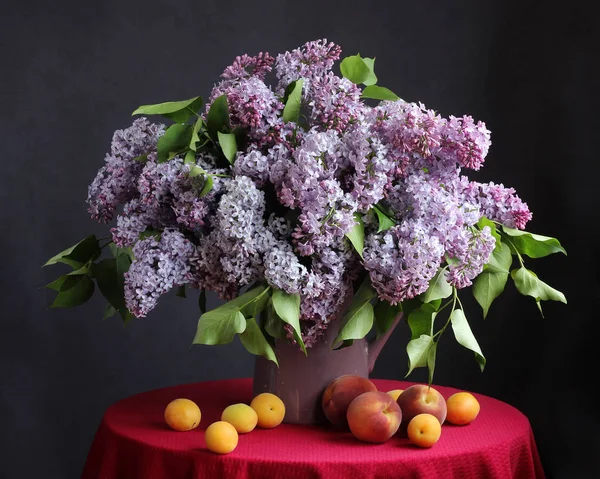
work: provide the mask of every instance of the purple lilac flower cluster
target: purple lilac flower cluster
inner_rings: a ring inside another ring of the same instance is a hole
[[[511,227],[524,228],[532,213],[511,187],[474,182],[462,174],[463,169],[481,169],[490,146],[490,133],[483,122],[476,122],[469,116],[444,118],[423,105],[396,100],[369,107],[361,98],[361,88],[331,70],[342,52],[339,46],[322,39],[273,57],[266,53],[239,56],[225,71],[211,93],[206,113],[216,98],[226,95],[231,127],[245,132],[245,140],[231,167],[223,169],[212,152],[197,152],[194,165],[179,156],[159,164],[156,145],[166,128],[142,118],[114,134],[111,150],[88,191],[89,212],[97,221],[108,222],[117,214],[116,224],[111,230],[116,246],[132,246],[135,259],[125,277],[125,303],[134,316],[143,317],[155,307],[160,296],[176,286],[187,284],[216,292],[224,299],[232,299],[246,286],[261,282],[301,297],[301,319],[303,338],[308,347],[316,342],[353,291],[353,282],[365,271],[380,299],[395,304],[425,292],[431,279],[443,266],[447,281],[457,288],[468,287],[487,263],[496,242],[488,227],[477,227],[482,216]],[[285,87],[303,78],[302,121],[283,121]],[[359,217],[363,219],[365,231],[364,259],[353,249],[345,235],[356,226]],[[379,232],[374,207],[389,214],[394,226]],[[277,84],[269,86],[265,77],[274,68]],[[191,174],[193,166],[201,168],[203,175]],[[212,188],[206,193],[207,182],[212,180]]]

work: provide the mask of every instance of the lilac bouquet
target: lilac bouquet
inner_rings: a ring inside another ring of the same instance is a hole
[[[374,331],[382,335],[402,310],[413,335],[408,345],[409,369],[427,366],[432,374],[437,344],[449,324],[458,342],[473,352],[482,370],[486,360],[467,322],[458,293],[470,287],[485,316],[510,276],[519,292],[534,298],[541,312],[541,300],[566,301],[564,295],[546,284],[525,266],[524,257],[537,258],[565,250],[556,239],[523,231],[533,214],[513,190],[500,184],[471,182],[463,172],[481,169],[490,146],[490,133],[483,122],[476,122],[469,116],[444,118],[420,103],[408,103],[377,83],[373,58],[345,57],[339,65],[341,77],[332,70],[342,51],[338,45],[320,39],[274,57],[266,53],[239,56],[222,74],[205,104],[201,98],[142,106],[132,113],[141,116],[129,127],[115,132],[103,166],[89,187],[88,204],[91,217],[102,223],[114,221],[110,237],[101,241],[92,235],[49,260],[47,264],[65,263],[74,269],[48,285],[58,293],[52,307],[69,307],[88,301],[96,285],[108,301],[106,316],[119,313],[124,320],[146,317],[164,294],[175,288],[184,297],[188,288],[198,289],[202,311],[194,344],[225,344],[238,335],[249,351],[275,361],[273,338],[286,338],[307,353],[333,321],[341,321],[335,347],[344,347]],[[207,312],[205,308],[205,291],[214,291],[227,303]],[[159,115],[171,124],[153,123],[145,117]],[[106,245],[113,257],[100,258]]]

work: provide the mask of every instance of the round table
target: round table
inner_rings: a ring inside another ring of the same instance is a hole
[[[282,424],[274,429],[256,429],[248,434],[240,435],[238,447],[228,455],[214,454],[205,447],[204,430],[213,422],[219,420],[222,410],[230,404],[242,402],[249,404],[252,398],[252,379],[245,378],[182,385],[145,392],[122,400],[108,408],[97,431],[84,468],[82,479],[119,479],[250,478],[254,479],[335,478],[478,478],[543,478],[544,474],[529,421],[521,412],[509,405],[493,398],[474,393],[481,405],[481,412],[474,422],[465,426],[454,426],[444,422],[441,439],[431,448],[420,448],[410,444],[407,438],[398,434],[383,444],[369,444],[358,441],[348,432],[341,432],[327,426],[306,426]],[[171,400],[180,397],[190,398],[200,406],[202,413],[200,426],[192,431],[179,432],[169,429],[163,418],[164,409]],[[412,382],[373,379],[379,390],[406,389]],[[457,389],[434,385],[446,399]]]

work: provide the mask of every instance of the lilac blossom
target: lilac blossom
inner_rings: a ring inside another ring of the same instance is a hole
[[[160,296],[177,286],[185,284],[190,280],[190,260],[196,249],[194,245],[177,230],[165,229],[159,239],[151,237],[138,241],[133,248],[135,259],[125,275],[125,286],[124,293],[127,308],[137,317],[145,317],[156,305]]]
[[[426,291],[430,281],[439,269],[444,253],[444,248],[437,236],[428,235],[428,228],[419,221],[409,220],[399,225],[379,234],[370,235],[366,241],[364,253],[364,268],[369,271],[371,283],[378,293],[379,297],[393,304],[412,298]]]
[[[496,242],[489,229],[476,226],[482,216],[507,226],[523,229],[532,213],[511,187],[471,181],[460,173],[464,169],[480,170],[490,147],[490,134],[485,125],[468,116],[444,118],[421,103],[386,100],[371,108],[361,100],[361,88],[331,71],[342,50],[323,38],[272,58],[268,53],[239,56],[226,68],[211,92],[204,119],[216,97],[227,95],[230,125],[240,139],[234,165],[221,169],[211,139],[186,161],[180,156],[158,164],[156,146],[166,127],[140,118],[129,128],[115,132],[105,163],[89,188],[87,200],[92,217],[105,223],[117,217],[111,232],[115,244],[120,247],[132,246],[136,258],[125,278],[125,302],[132,313],[141,318],[154,308],[161,295],[182,283],[215,292],[225,301],[233,298],[246,287],[259,282],[301,297],[300,319],[302,340],[309,347],[316,344],[350,299],[360,273],[366,273],[379,299],[395,304],[424,293],[434,275],[444,266],[447,280],[456,288],[469,287],[488,261]],[[283,95],[290,82],[304,79],[300,121],[283,121]],[[357,216],[363,220],[365,235],[363,260],[344,236],[356,225]],[[387,212],[395,225],[380,232],[374,205]],[[267,82],[267,74],[274,67],[277,80],[273,86]],[[288,338],[293,341],[292,329],[287,328]]]
[[[483,216],[510,227],[524,229],[527,223],[532,218],[532,214],[529,209],[526,203],[521,200],[513,188],[508,188],[501,184],[489,183],[469,182],[467,178],[463,176],[462,181],[463,190],[461,192],[464,200],[479,205]]]
[[[275,65],[276,73],[279,82],[277,86],[277,91],[282,93],[291,82],[301,78],[305,79],[304,90],[304,94],[308,94],[311,87],[311,80],[315,80],[324,76],[331,70],[335,61],[339,59],[341,52],[341,48],[337,45],[331,42],[328,43],[326,39],[307,42],[301,47],[290,52],[286,52],[277,56]]]
[[[135,197],[137,193],[135,186],[136,180],[143,168],[143,163],[135,159],[144,155],[152,155],[155,151],[158,139],[164,133],[165,125],[149,123],[144,117],[135,120],[129,128],[116,131],[113,136],[110,153],[106,155],[105,164],[98,172],[95,178],[88,188],[88,195],[87,202],[89,206],[88,210],[94,220],[105,223],[111,220],[117,207]]]
[[[479,170],[483,163],[491,144],[490,135],[490,131],[486,127],[485,123],[481,122],[475,123],[471,116],[465,116],[461,118],[450,116],[450,119],[446,121],[441,133],[441,153],[447,158],[451,158],[462,166],[468,168]]]
[[[259,149],[250,149],[250,150],[237,156],[233,169],[236,176],[243,175],[252,179],[259,188],[265,185],[269,179],[269,175],[272,158],[270,155],[264,155]]]
[[[232,65],[226,68],[221,77],[226,80],[238,80],[248,78],[251,76],[255,76],[261,80],[264,80],[266,73],[271,71],[274,58],[267,53],[260,52],[257,56],[249,56],[246,54],[237,57]]]
[[[309,98],[309,105],[311,109],[311,121],[322,130],[334,130],[340,133],[344,132],[350,125],[360,119],[365,108],[364,104],[360,100],[361,90],[353,83],[345,78],[341,78],[330,72],[328,74],[317,78],[312,83]]]
[[[458,289],[471,286],[473,279],[481,273],[485,264],[488,263],[490,255],[494,249],[495,245],[495,239],[491,234],[491,229],[487,226],[480,231],[475,228],[462,229],[459,236],[454,238],[450,246],[447,250],[448,257],[454,260],[450,262],[448,272],[446,276],[449,283],[453,285]]]
[[[343,139],[343,154],[354,171],[352,175],[346,174],[348,181],[348,187],[351,191],[352,196],[358,203],[360,212],[365,213],[374,205],[384,198],[386,188],[390,187],[394,163],[388,154],[388,149],[374,133],[370,125],[360,124],[354,126]]]

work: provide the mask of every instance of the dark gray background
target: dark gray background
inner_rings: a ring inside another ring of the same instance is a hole
[[[116,400],[144,390],[187,382],[251,376],[253,360],[237,341],[224,347],[190,346],[199,314],[195,299],[164,298],[153,315],[124,327],[117,318],[102,321],[103,301],[98,297],[74,310],[47,310],[53,294],[42,286],[59,275],[61,267],[40,268],[47,258],[89,234],[107,231],[89,219],[84,201],[88,185],[103,162],[113,130],[130,125],[130,112],[140,104],[207,95],[221,72],[239,53],[282,52],[323,36],[342,45],[345,53],[377,57],[376,69],[380,82],[408,100],[421,101],[445,115],[471,114],[491,128],[493,144],[485,168],[473,178],[513,185],[535,214],[528,230],[558,237],[570,254],[528,262],[541,278],[565,293],[570,304],[547,303],[543,320],[531,300],[519,296],[511,284],[484,322],[474,301],[466,299],[467,314],[489,363],[481,375],[470,353],[456,346],[450,336],[440,346],[435,382],[488,394],[514,405],[529,416],[548,477],[563,478],[597,477],[600,473],[599,401],[590,385],[598,378],[598,207],[597,192],[598,78],[591,73],[598,60],[598,32],[588,4],[520,1],[486,2],[382,1],[378,2],[152,1],[2,2],[0,8],[0,90],[2,161],[0,195],[1,248],[0,389],[0,478],[77,478],[104,410]],[[373,377],[402,379],[407,370],[406,345],[409,330],[404,323],[394,334],[376,365]],[[420,370],[408,378],[417,381],[426,379]]]

